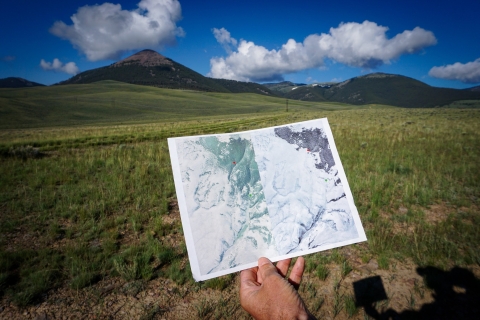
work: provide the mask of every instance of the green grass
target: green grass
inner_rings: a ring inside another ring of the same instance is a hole
[[[347,261],[344,261],[341,266],[341,274],[342,278],[344,278],[352,271],[352,267],[350,265]]]
[[[459,100],[461,101],[456,101],[446,106],[448,108],[480,108],[480,100]]]
[[[355,303],[355,299],[353,296],[349,295],[348,295],[344,297],[345,310],[349,318],[355,315],[358,309]]]
[[[479,155],[478,131],[478,111],[466,110],[451,111],[443,109],[423,110],[376,112],[375,119],[368,117],[362,121],[362,126],[346,120],[342,125],[343,129],[333,129],[340,153],[358,207],[367,231],[370,249],[375,254],[381,254],[384,260],[389,256],[411,257],[420,265],[431,264],[438,265],[453,262],[465,265],[477,260],[476,255],[468,249],[480,240],[476,228],[478,199],[475,194],[479,191],[478,176],[480,171],[477,159]],[[430,223],[426,214],[433,203],[440,203],[452,214],[449,218],[434,224]],[[407,223],[414,226],[405,232],[393,232],[399,229],[398,223]],[[462,219],[456,214],[462,206],[468,207]],[[406,215],[398,211],[400,207],[408,208]],[[365,140],[368,144],[364,149],[360,146]],[[346,129],[348,125],[358,128]]]
[[[150,123],[140,123],[70,127],[49,127],[0,130],[0,199],[2,214],[0,218],[0,294],[9,297],[20,307],[40,301],[45,292],[64,285],[79,291],[103,279],[120,276],[126,281],[142,283],[157,278],[169,278],[178,285],[197,289],[223,291],[237,284],[230,276],[208,281],[199,286],[193,283],[180,222],[171,218],[175,193],[166,138],[173,136],[240,131],[323,117],[328,117],[353,195],[368,237],[368,243],[305,256],[307,273],[322,281],[348,278],[353,270],[346,250],[352,250],[365,263],[374,257],[382,269],[391,270],[396,261],[410,260],[421,266],[428,265],[442,267],[480,265],[480,220],[478,212],[480,188],[480,109],[413,109],[373,108],[353,109],[344,105],[334,111],[298,102],[298,109],[290,112],[272,112],[244,114],[220,114],[209,118],[195,114],[179,122],[173,117],[163,120],[153,117]],[[355,311],[348,297],[337,291],[332,303],[324,304],[326,297],[314,294],[314,285],[306,290],[307,304],[317,310],[332,306],[334,315],[344,311],[353,315]],[[227,106],[226,95],[189,92],[164,94],[188,96],[203,95],[207,104],[212,101]],[[198,315],[216,317],[206,300],[197,305]],[[89,93],[89,86],[71,86],[72,94]],[[31,90],[27,98],[40,101],[44,93]],[[250,98],[240,96],[237,101],[230,96],[232,106],[239,106]],[[154,94],[156,88],[142,88],[142,95]],[[437,217],[433,206],[441,206],[443,214]],[[37,148],[41,156],[33,156],[32,148]],[[52,125],[54,118],[47,118],[45,124]]]
[[[325,281],[328,276],[329,272],[328,269],[325,265],[321,265],[320,263],[316,269],[316,273],[319,278],[323,281]]]
[[[208,119],[230,115],[249,115],[256,114],[263,115],[267,113],[285,111],[285,99],[250,93],[233,94],[229,93],[210,93],[197,91],[164,89],[145,86],[135,85],[112,81],[102,81],[92,84],[27,88],[17,89],[0,89],[0,129],[9,128],[54,127],[115,124],[146,123],[172,121],[203,118]],[[327,110],[359,108],[352,106],[335,102],[329,103],[306,102],[293,100],[289,102],[289,111],[305,111],[322,109]]]
[[[198,319],[203,319],[205,318],[216,309],[215,308],[214,304],[210,301],[205,300],[207,299],[201,299],[196,305],[195,303],[195,308],[197,312],[197,315]]]
[[[204,284],[205,287],[208,288],[219,290],[221,291],[225,289],[232,283],[233,279],[233,278],[232,274],[224,276],[208,280]]]

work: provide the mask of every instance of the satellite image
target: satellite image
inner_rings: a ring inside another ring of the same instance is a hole
[[[168,139],[179,205],[193,274],[196,280],[203,280],[244,269],[255,264],[259,257],[266,256],[273,260],[305,254],[366,240],[333,140],[327,119],[321,119],[305,122],[239,133],[176,138]]]

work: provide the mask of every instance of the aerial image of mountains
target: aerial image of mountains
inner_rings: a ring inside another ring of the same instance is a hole
[[[152,50],[146,49],[110,65],[82,72],[65,81],[54,85],[86,84],[106,80],[113,80],[132,84],[174,89],[193,90],[211,92],[236,93],[254,93],[291,99],[307,101],[338,102],[356,105],[371,104],[383,104],[409,108],[438,107],[450,104],[455,101],[480,99],[480,86],[464,89],[440,88],[431,86],[415,79],[399,75],[380,73],[373,73],[357,77],[338,83],[333,82],[309,84],[297,84],[287,81],[276,83],[258,83],[212,78],[206,77]],[[0,80],[0,88],[16,88],[40,86],[44,85],[20,78],[9,77]]]

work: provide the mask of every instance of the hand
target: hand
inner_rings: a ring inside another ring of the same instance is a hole
[[[296,262],[291,271],[288,281],[285,279],[290,265],[291,259],[279,261],[275,267],[269,259],[261,257],[258,261],[258,267],[256,267],[242,271],[240,275],[240,301],[243,308],[257,320],[270,319],[315,319],[308,311],[303,301],[297,291],[303,275],[305,265],[305,261],[303,257],[299,257]]]

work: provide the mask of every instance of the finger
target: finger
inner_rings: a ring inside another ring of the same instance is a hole
[[[298,290],[299,287],[302,279],[305,267],[305,261],[303,257],[298,257],[291,271],[288,281]]]
[[[257,275],[258,280],[257,280],[260,284],[263,283],[264,279],[267,277],[278,273],[277,269],[270,260],[264,257],[260,257],[258,261],[258,277]]]
[[[240,281],[241,289],[253,286],[257,286],[260,285],[257,280],[258,267],[253,267],[255,268],[252,268],[241,271],[240,276]]]
[[[281,276],[284,277],[286,276],[291,262],[291,259],[284,259],[286,260],[282,260],[278,262],[277,261],[276,267]]]
[[[244,307],[246,303],[248,306],[248,301],[251,300],[252,295],[253,295],[261,288],[260,284],[256,281],[257,279],[257,275],[258,267],[242,270],[240,276],[240,289],[239,293],[241,306]]]

